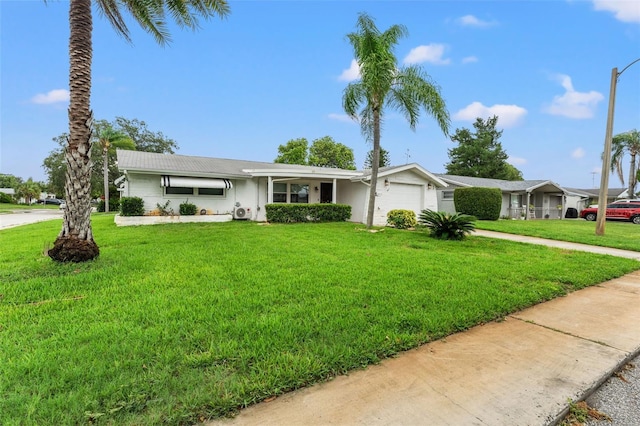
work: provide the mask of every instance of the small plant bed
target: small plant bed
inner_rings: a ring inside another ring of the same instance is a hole
[[[47,222],[1,231],[0,269],[0,424],[192,424],[228,415],[247,405],[372,364],[392,355],[584,287],[616,277],[640,268],[638,261],[470,236],[461,241],[436,240],[423,231],[410,232],[388,228],[379,233],[362,232],[363,226],[350,223],[274,224],[265,227],[253,222],[199,223],[123,228],[114,226],[111,215],[93,215],[93,233],[102,253],[95,261],[81,264],[57,264],[41,254],[44,245],[56,237],[60,225]]]
[[[596,226],[594,222],[588,222],[582,219],[571,219],[567,220],[528,220],[524,221],[518,220],[476,221],[476,228],[482,229],[551,239],[636,251],[640,251],[640,227],[630,222],[623,222],[607,221],[605,227],[605,235],[599,236],[595,235]]]

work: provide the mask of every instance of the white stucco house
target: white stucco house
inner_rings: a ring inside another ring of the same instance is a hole
[[[179,204],[187,201],[197,206],[199,212],[206,215],[229,215],[235,219],[266,221],[265,205],[273,203],[336,203],[350,205],[352,214],[350,221],[365,223],[368,205],[371,176],[370,170],[358,171],[329,168],[238,160],[121,150],[117,150],[117,164],[122,176],[116,180],[121,196],[143,198],[147,212],[169,201],[174,211],[178,211]],[[414,163],[400,166],[380,168],[377,184],[377,195],[374,225],[386,225],[387,212],[393,209],[411,209],[418,214],[424,209],[437,210],[437,189],[448,187],[446,182]]]
[[[513,181],[442,174],[435,175],[447,183],[448,187],[438,189],[438,205],[440,211],[455,213],[454,198],[454,189],[460,187],[476,187],[499,188],[502,193],[501,217],[522,218],[549,218],[554,219],[563,218],[567,208],[566,191],[554,182],[547,180],[533,180]]]

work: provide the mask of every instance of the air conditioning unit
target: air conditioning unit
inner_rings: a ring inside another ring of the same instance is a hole
[[[238,206],[234,208],[233,214],[233,218],[237,220],[247,220],[251,218],[251,212],[250,208],[247,208]]]

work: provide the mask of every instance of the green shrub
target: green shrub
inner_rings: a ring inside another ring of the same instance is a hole
[[[474,216],[481,220],[498,220],[500,215],[502,200],[502,194],[499,188],[495,188],[469,187],[471,188],[456,188],[454,192],[454,202],[455,208],[458,213]]]
[[[122,216],[140,216],[144,215],[144,203],[141,197],[122,197],[120,201],[120,212]]]
[[[0,193],[0,203],[12,203],[13,201],[12,197],[8,194],[1,192]]]
[[[118,211],[120,206],[120,200],[118,199],[110,199],[109,202],[109,211],[111,212]],[[105,212],[105,201],[101,199],[98,203],[97,207],[97,211],[100,212]]]
[[[279,203],[265,205],[267,221],[277,223],[315,222],[334,222],[347,221],[351,216],[351,206],[347,205],[326,203],[316,204],[289,204]]]
[[[179,211],[180,215],[195,215],[197,211],[197,206],[194,204],[188,202],[188,200],[185,202],[180,204],[179,207]]]
[[[469,215],[456,213],[452,214],[444,212],[437,212],[429,210],[423,210],[419,217],[419,222],[428,228],[432,237],[443,239],[461,240],[475,229],[475,217]]]
[[[395,209],[388,212],[387,217],[387,224],[394,227],[398,229],[405,229],[415,227],[417,223],[415,212],[411,210]]]

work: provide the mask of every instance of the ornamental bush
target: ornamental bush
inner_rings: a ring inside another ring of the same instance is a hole
[[[120,205],[120,201],[117,199],[110,199],[109,202],[109,211],[112,212],[119,210]],[[105,212],[105,201],[101,199],[98,203],[97,207],[97,211],[100,212]]]
[[[423,210],[419,217],[419,222],[429,229],[431,236],[438,239],[461,240],[475,229],[475,223],[476,218],[472,216],[458,213],[452,214],[444,212],[437,212],[429,210]]]
[[[454,192],[454,203],[456,212],[463,214],[474,216],[478,219],[483,220],[498,220],[500,214],[502,202],[502,192],[497,188],[469,187],[471,188],[456,188]]]
[[[348,220],[351,216],[351,206],[347,205],[326,203],[316,204],[290,204],[278,203],[265,205],[267,221],[275,223],[319,222],[336,222]]]
[[[120,201],[120,214],[123,216],[144,216],[144,201],[139,197],[122,197]]]
[[[179,211],[180,215],[195,215],[197,211],[197,206],[194,204],[188,202],[188,200],[185,202],[180,204],[179,207]]]
[[[411,210],[399,209],[395,209],[388,212],[387,217],[387,224],[394,227],[398,229],[405,229],[415,227],[417,224],[416,216],[415,212]]]
[[[0,203],[12,203],[13,201],[12,197],[10,195],[3,192],[0,192]]]

